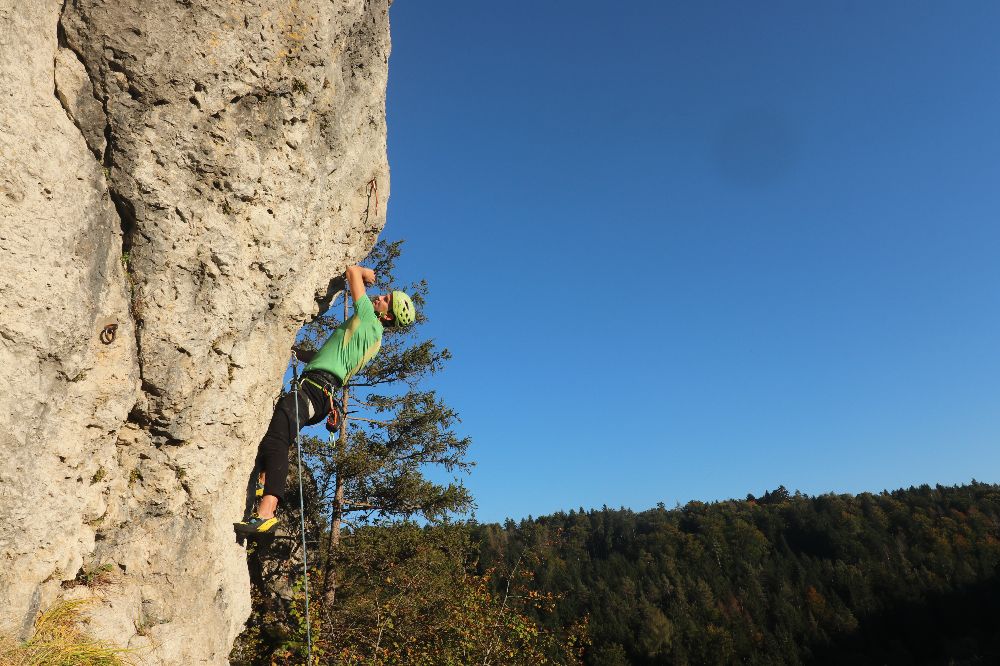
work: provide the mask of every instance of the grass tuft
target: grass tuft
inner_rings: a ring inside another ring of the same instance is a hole
[[[94,641],[79,628],[81,607],[88,602],[84,600],[59,602],[37,618],[32,636],[26,641],[20,642],[6,635],[0,635],[0,666],[131,666],[132,662],[128,659],[127,650],[113,646],[102,641]]]

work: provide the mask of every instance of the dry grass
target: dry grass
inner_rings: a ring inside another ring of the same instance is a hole
[[[87,601],[63,601],[39,616],[35,623],[33,634],[27,641],[20,642],[6,635],[0,635],[0,666],[132,666],[125,650],[90,638],[79,629],[80,609]]]

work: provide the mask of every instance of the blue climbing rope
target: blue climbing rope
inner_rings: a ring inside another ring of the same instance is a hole
[[[296,424],[296,438],[298,465],[298,474],[300,509],[300,526],[302,538],[303,558],[303,580],[305,600],[305,611],[307,642],[307,663],[311,666],[312,662],[311,653],[311,631],[307,560],[307,548],[304,515],[304,499],[302,475],[302,455],[301,436],[299,418],[299,385],[297,367],[297,358],[293,357],[292,367],[293,373],[293,380],[292,384],[294,393]]]

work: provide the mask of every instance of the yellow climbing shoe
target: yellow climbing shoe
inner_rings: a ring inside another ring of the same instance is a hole
[[[258,516],[254,516],[244,522],[234,523],[234,528],[237,533],[250,536],[257,535],[266,535],[274,533],[280,521],[277,517],[266,518],[262,518]]]

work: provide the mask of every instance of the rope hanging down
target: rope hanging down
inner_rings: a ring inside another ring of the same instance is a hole
[[[307,642],[307,663],[312,665],[311,625],[308,580],[307,555],[307,548],[304,518],[304,499],[302,475],[302,456],[301,435],[299,419],[299,388],[297,360],[293,354],[293,383],[292,383],[294,394],[296,422],[296,436],[300,509],[300,524],[303,553],[303,581],[305,601],[305,611]]]
[[[296,422],[296,438],[300,508],[300,528],[302,540],[303,558],[303,584],[305,603],[305,611],[307,642],[307,663],[312,665],[312,652],[310,610],[308,580],[307,547],[304,516],[304,496],[302,476],[302,455],[301,434],[299,416],[299,386],[297,358],[293,353],[292,361],[293,377],[292,383],[294,395]],[[335,433],[342,423],[340,411],[332,394],[325,387],[321,387],[324,393],[330,402],[331,412],[326,424],[331,442],[333,442]],[[377,183],[377,178],[373,177],[368,183],[368,200],[365,215],[367,221],[373,196],[375,201],[375,213],[377,217],[379,205]]]

